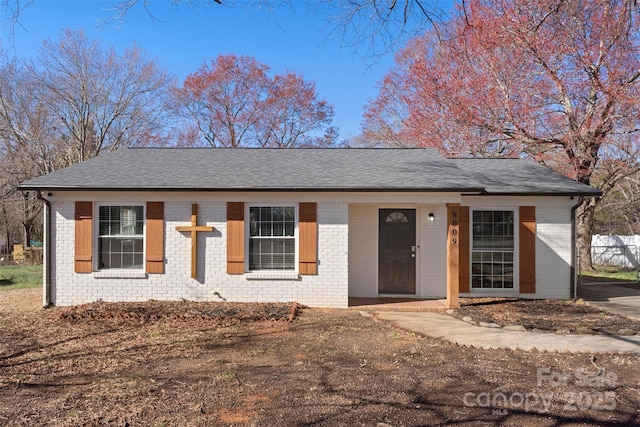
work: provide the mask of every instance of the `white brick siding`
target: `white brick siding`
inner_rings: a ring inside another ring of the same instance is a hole
[[[282,302],[297,301],[308,306],[346,307],[348,303],[348,266],[347,259],[348,203],[318,203],[317,215],[318,225],[318,275],[300,277],[296,280],[261,280],[249,279],[243,275],[226,275],[226,202],[220,201],[197,200],[199,224],[215,226],[214,232],[198,233],[198,279],[190,279],[191,245],[189,234],[176,231],[175,226],[190,224],[191,202],[165,201],[165,273],[146,275],[142,278],[100,278],[98,274],[74,274],[74,201],[56,201],[51,204],[54,211],[53,228],[57,231],[53,236],[56,258],[52,271],[53,283],[52,302],[58,306],[72,305],[99,300],[110,301],[142,301],[151,299],[168,300]]]

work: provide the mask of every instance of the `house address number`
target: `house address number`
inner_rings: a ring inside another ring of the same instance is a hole
[[[453,209],[451,213],[452,214],[451,225],[452,226],[451,231],[451,241],[452,245],[457,245],[458,241],[457,234],[458,236],[458,211],[457,209]]]

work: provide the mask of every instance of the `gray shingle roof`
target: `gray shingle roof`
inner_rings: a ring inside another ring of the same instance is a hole
[[[23,183],[21,189],[55,190],[60,189],[84,190],[251,191],[275,190],[280,191],[451,191],[455,192],[509,194],[527,193],[578,195],[598,194],[597,190],[571,180],[526,160],[508,159],[447,159],[433,149],[309,149],[136,148],[118,150]]]
[[[490,194],[508,194],[513,195],[518,194],[525,195],[534,193],[545,194],[561,193],[567,195],[589,195],[596,196],[602,194],[599,190],[570,179],[548,168],[529,160],[506,158],[456,158],[451,160],[455,162],[458,167],[472,174],[484,187],[486,192]]]

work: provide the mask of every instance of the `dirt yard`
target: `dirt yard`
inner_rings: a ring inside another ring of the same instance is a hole
[[[353,310],[302,309],[292,316],[291,305],[217,305],[185,303],[95,304],[74,309],[39,309],[40,291],[0,291],[0,425],[17,426],[51,425],[56,426],[201,426],[222,425],[255,426],[350,425],[377,426],[458,425],[640,425],[640,356],[532,353],[464,348],[405,332]]]

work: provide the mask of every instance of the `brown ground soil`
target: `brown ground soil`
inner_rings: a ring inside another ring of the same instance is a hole
[[[353,310],[301,309],[290,322],[291,305],[218,305],[186,303],[94,304],[72,309],[39,309],[40,291],[0,291],[0,425],[17,426],[204,426],[221,425],[256,426],[487,425],[563,426],[570,425],[640,425],[640,355],[557,354],[465,348],[402,331]]]
[[[549,300],[528,300],[497,298],[468,298],[461,300],[461,307],[454,312],[454,316],[461,319],[468,316],[476,322],[496,323],[501,326],[512,325],[521,325],[529,330],[536,329],[549,332],[554,332],[561,330],[576,334],[592,333],[597,334],[617,334],[620,329],[630,329],[640,334],[640,321],[629,319],[619,315],[609,313],[596,307],[589,306],[571,301]]]

